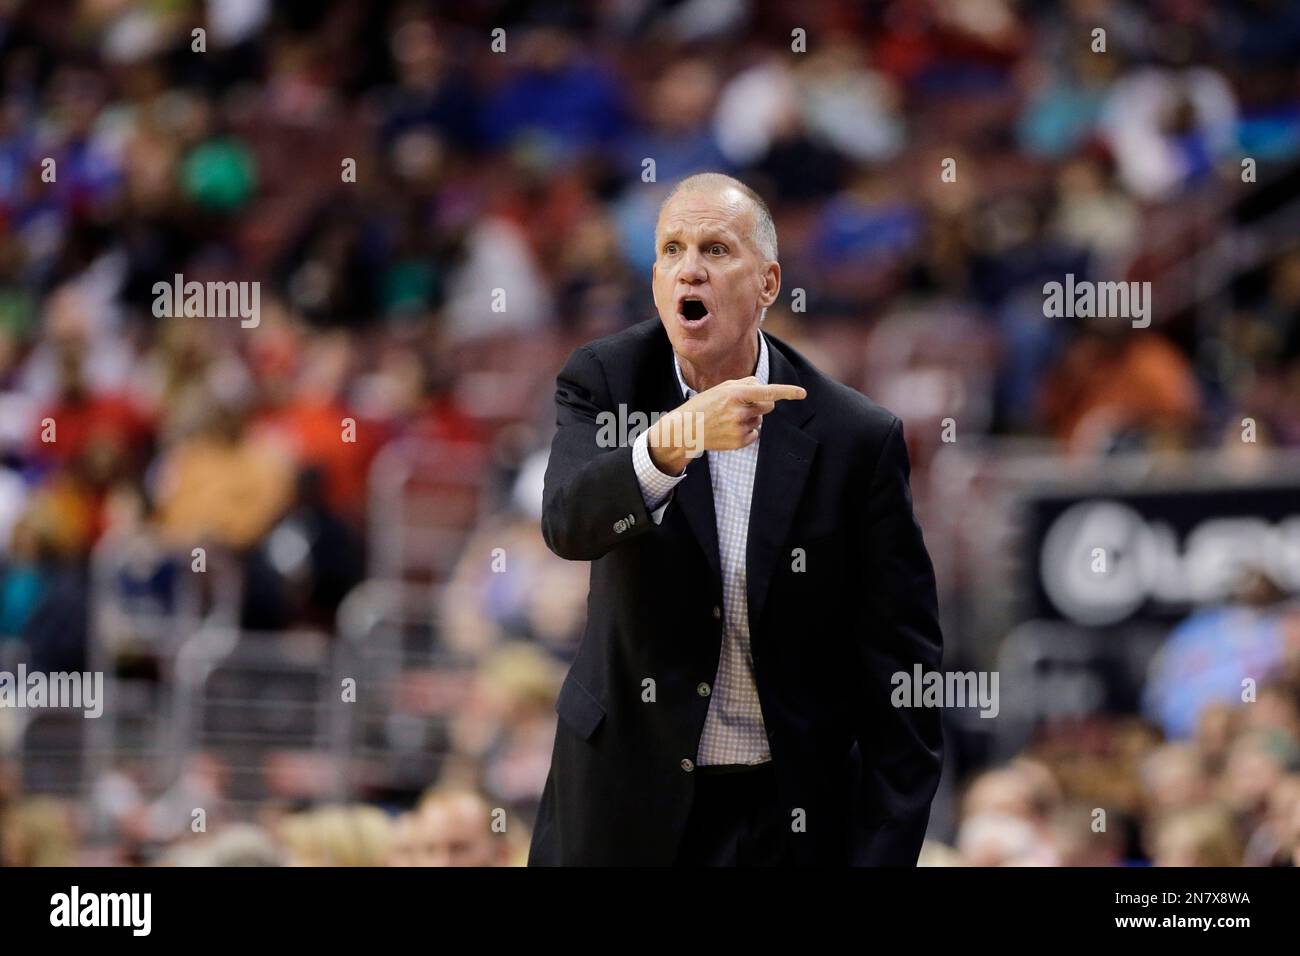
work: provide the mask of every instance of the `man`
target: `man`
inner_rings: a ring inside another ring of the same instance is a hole
[[[415,810],[400,817],[396,825],[388,860],[389,866],[466,867],[506,866],[509,859],[509,848],[504,833],[494,832],[491,825],[493,808],[481,795],[473,791],[451,788],[441,788],[426,793]]]
[[[587,631],[556,703],[560,721],[529,857],[532,865],[915,865],[941,767],[941,737],[938,711],[891,707],[891,674],[940,666],[941,644],[932,567],[911,508],[908,456],[898,418],[823,374],[789,346],[760,331],[760,322],[781,289],[775,229],[763,199],[739,181],[715,173],[682,180],[660,209],[652,281],[658,319],[578,348],[557,377],[558,424],[545,479],[542,531],[548,546],[563,559],[592,561]],[[629,443],[610,448],[608,423],[638,414],[663,416]]]

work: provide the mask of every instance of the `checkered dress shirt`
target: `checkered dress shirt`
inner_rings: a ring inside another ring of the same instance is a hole
[[[713,492],[722,576],[724,625],[719,666],[710,694],[710,702],[696,757],[696,765],[757,764],[772,759],[753,675],[748,614],[746,553],[750,508],[761,438],[742,449],[706,452]],[[633,462],[644,500],[657,525],[661,520],[675,485],[686,477],[664,475],[650,459],[647,434],[643,431],[633,444]],[[768,385],[769,359],[767,342],[760,331],[758,365],[754,374],[760,383]],[[674,369],[683,394],[688,399],[697,393],[685,383],[675,353]]]

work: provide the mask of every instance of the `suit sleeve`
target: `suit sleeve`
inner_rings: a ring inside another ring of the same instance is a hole
[[[646,506],[633,462],[633,451],[630,444],[601,447],[615,443],[601,441],[603,412],[615,422],[622,420],[613,406],[604,369],[595,353],[585,346],[574,351],[556,379],[557,430],[552,443],[544,481],[542,534],[550,550],[568,560],[595,560],[616,546],[650,531],[655,526]]]
[[[894,419],[875,467],[862,515],[861,618],[856,631],[857,649],[864,685],[858,715],[857,739],[863,762],[862,818],[867,828],[862,857],[876,864],[914,866],[928,823],[930,805],[938,785],[942,761],[941,711],[937,708],[893,707],[893,675],[901,671],[911,676],[917,663],[926,673],[940,669],[942,645],[933,568],[914,514],[910,486],[910,463],[900,420]]]

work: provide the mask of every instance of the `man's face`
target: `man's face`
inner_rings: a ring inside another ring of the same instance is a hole
[[[747,198],[732,186],[721,190],[678,193],[663,209],[656,230],[656,259],[652,269],[652,286],[657,311],[677,354],[696,368],[722,364],[746,338],[755,338],[762,310],[774,302],[780,287],[780,268],[775,261],[765,261],[753,244],[754,208]]]
[[[430,867],[476,867],[501,865],[503,856],[501,837],[491,832],[489,810],[476,800],[465,799],[442,802],[422,811],[417,815],[414,865]]]

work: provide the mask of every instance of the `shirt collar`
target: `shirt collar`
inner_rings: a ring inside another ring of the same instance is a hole
[[[765,338],[760,330],[758,334],[760,348],[757,367],[753,374],[761,384],[765,385],[769,384],[769,359],[768,348]],[[682,393],[687,400],[696,394],[695,390],[690,388],[684,380],[675,350],[673,354],[675,372]]]

